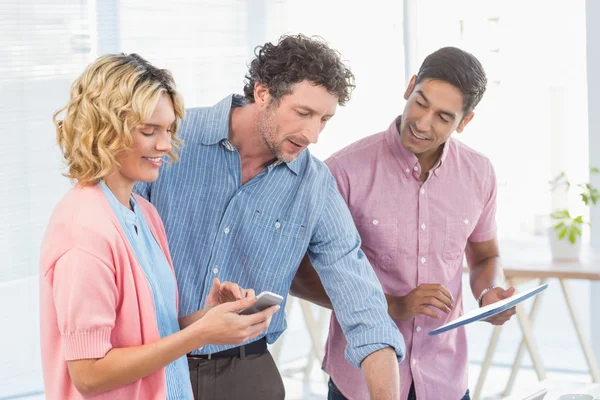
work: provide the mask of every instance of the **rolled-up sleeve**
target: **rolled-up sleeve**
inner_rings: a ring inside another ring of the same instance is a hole
[[[328,183],[324,208],[311,239],[308,254],[315,269],[318,273],[328,295],[332,302],[335,313],[348,342],[345,352],[346,359],[357,368],[361,363],[369,354],[386,347],[393,347],[400,362],[405,357],[405,343],[402,335],[388,314],[387,302],[380,284],[372,268],[360,247],[360,238],[346,204],[337,189],[335,180],[331,175]]]
[[[83,250],[75,248],[65,253],[57,262],[54,268],[52,282],[53,296],[59,328],[63,342],[62,347],[65,360],[96,359],[104,357],[111,348],[111,334],[115,324],[118,293],[113,269],[94,256]]]

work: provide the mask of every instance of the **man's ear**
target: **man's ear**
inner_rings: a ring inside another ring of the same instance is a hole
[[[404,95],[404,99],[407,100],[412,92],[416,84],[416,75],[413,75],[405,91]]]
[[[468,123],[473,119],[474,115],[474,114],[472,111],[469,115],[465,116],[459,124],[456,130],[458,133],[462,133],[462,132]]]
[[[260,83],[256,82],[254,88],[254,98],[256,103],[262,107],[262,106],[270,104],[269,103],[270,97],[270,93],[268,87]]]

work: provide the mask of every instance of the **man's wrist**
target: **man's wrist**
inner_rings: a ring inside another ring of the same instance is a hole
[[[392,319],[399,319],[400,315],[402,311],[403,307],[401,304],[402,298],[399,296],[394,296],[386,294],[386,299],[388,303],[388,313]]]
[[[482,307],[482,302],[483,298],[485,295],[486,294],[494,288],[492,287],[488,287],[484,289],[483,290],[480,294],[477,299],[477,304],[478,302],[479,307]]]

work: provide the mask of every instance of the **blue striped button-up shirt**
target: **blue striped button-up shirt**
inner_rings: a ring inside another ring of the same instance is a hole
[[[180,316],[187,315],[203,307],[214,277],[260,292],[270,291],[286,297],[299,264],[307,251],[314,267],[319,274],[347,339],[346,358],[356,366],[370,353],[388,346],[395,348],[400,359],[404,358],[405,348],[402,336],[387,313],[387,304],[380,283],[360,248],[360,239],[348,209],[337,189],[336,183],[325,164],[315,158],[306,149],[291,163],[274,162],[243,186],[240,157],[235,147],[228,141],[230,108],[244,105],[242,96],[232,95],[212,107],[188,109],[180,130],[180,136],[185,142],[179,162],[162,167],[157,182],[136,184],[135,191],[152,202],[163,219],[176,272],[180,296]],[[273,343],[286,328],[284,305],[275,315],[266,333],[268,343]],[[206,345],[194,354],[210,354],[233,346]]]

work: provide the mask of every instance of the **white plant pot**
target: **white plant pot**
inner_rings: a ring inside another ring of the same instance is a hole
[[[553,259],[558,260],[578,260],[581,252],[581,245],[582,241],[581,236],[576,236],[576,242],[573,244],[569,241],[567,237],[560,239],[558,237],[558,232],[551,226],[548,231],[549,235],[551,251]]]

